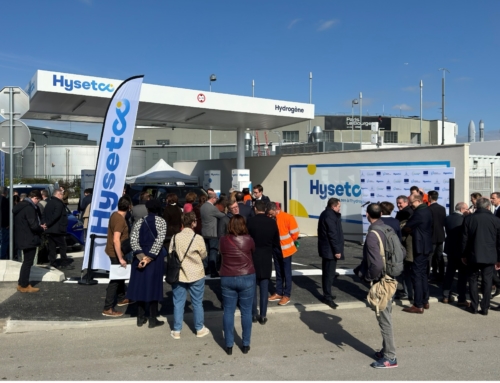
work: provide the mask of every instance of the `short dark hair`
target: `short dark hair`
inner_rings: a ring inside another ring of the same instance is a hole
[[[379,204],[377,203],[373,203],[367,206],[367,213],[371,218],[378,219],[381,217],[381,208]]]
[[[129,196],[127,195],[125,195],[121,197],[118,202],[118,210],[121,211],[128,211],[131,205],[131,200]]]
[[[263,192],[263,188],[262,185],[258,184],[254,186],[253,185],[253,190],[257,189],[260,193]]]
[[[242,202],[244,200],[244,196],[242,192],[236,192],[235,197],[236,201],[238,202]]]
[[[491,196],[495,195],[496,198],[500,198],[500,192],[494,192],[490,194],[492,195]]]
[[[167,196],[167,203],[172,204],[176,203],[178,202],[178,198],[177,194],[173,193],[169,193]]]
[[[331,208],[333,205],[333,207],[337,206],[340,202],[340,200],[336,198],[330,198],[327,203],[327,207]]]
[[[231,234],[236,236],[248,234],[248,230],[246,226],[245,220],[242,215],[236,214],[230,219],[227,230],[228,234]]]
[[[437,192],[438,191],[432,190],[428,192],[428,196],[430,200],[435,201],[437,201],[439,196],[439,193]]]
[[[140,196],[140,200],[142,201],[146,201],[150,199],[151,196],[150,195],[148,191],[143,191]]]
[[[243,187],[242,192],[244,195],[249,195],[250,193],[249,188],[244,188]]]
[[[393,203],[386,201],[384,201],[379,204],[381,209],[382,215],[390,215],[394,209],[394,204],[391,204]]]
[[[182,219],[183,225],[186,229],[187,226],[188,228],[191,226],[192,222],[197,221],[196,215],[192,210],[191,212],[182,214]]]
[[[265,201],[259,200],[255,202],[255,209],[260,212],[265,212],[267,207],[267,203]]]
[[[491,203],[490,199],[482,197],[476,201],[476,207],[478,208],[489,209],[491,205]]]
[[[396,200],[396,201],[400,199],[404,201],[404,202],[408,202],[408,197],[404,195],[401,195],[397,197]]]
[[[471,194],[471,198],[477,199],[482,197],[482,194],[478,192],[475,192]]]
[[[45,190],[41,190],[40,192],[42,196],[43,198],[43,196],[48,197],[49,195],[49,194],[48,190],[44,189]]]
[[[84,191],[84,193],[91,194],[93,193],[93,189],[91,188],[86,188]]]
[[[410,192],[415,191],[419,191],[419,187],[417,186],[413,186],[410,188]]]
[[[207,192],[214,192],[214,189],[212,188],[207,188]]]
[[[39,190],[34,190],[30,191],[30,192],[28,196],[29,199],[30,197],[30,199],[35,197],[39,199],[43,199],[42,198],[41,194]]]

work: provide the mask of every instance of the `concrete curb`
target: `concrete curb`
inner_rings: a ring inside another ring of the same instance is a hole
[[[52,267],[49,269],[45,267],[36,266],[32,266],[30,273],[30,281],[53,282],[61,282],[65,280],[65,274],[62,272]],[[22,264],[21,262],[8,260],[0,260],[0,282],[17,282],[19,278],[20,271]]]
[[[88,320],[76,321],[33,321],[15,320],[7,319],[4,323],[3,332],[7,334],[46,331],[73,329],[100,328],[123,326],[136,326],[136,318],[120,318],[118,319]],[[302,311],[319,311],[323,312],[328,311],[336,311],[341,310],[367,308],[367,302],[356,301],[352,302],[340,303],[336,310],[333,309],[324,304],[292,304],[282,307],[268,307],[268,317],[273,315],[291,313],[298,313]],[[213,311],[211,312],[205,312],[205,318],[209,318],[222,317],[223,311]],[[393,302],[393,306],[402,306],[409,305],[409,301]],[[428,303],[438,303],[438,298],[430,298]],[[188,313],[183,316],[186,319],[192,320],[192,313]],[[174,320],[172,314],[165,317],[170,321]],[[237,309],[235,316],[239,317],[240,313]],[[0,321],[1,326],[3,321]]]

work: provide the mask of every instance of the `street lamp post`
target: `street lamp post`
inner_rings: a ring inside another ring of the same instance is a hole
[[[445,139],[444,135],[445,131],[444,129],[445,119],[445,72],[451,73],[448,69],[443,67],[438,69],[443,71],[442,84],[442,145],[446,144],[445,143]]]
[[[361,150],[362,140],[362,106],[362,92],[360,92],[359,95],[360,114],[360,148]]]
[[[209,159],[212,159],[212,130],[210,127],[209,134]],[[215,74],[211,74],[209,78],[209,89],[211,93],[211,83],[217,80],[216,76]]]
[[[211,93],[211,83],[216,81],[217,79],[215,74],[211,74],[209,78],[209,90]]]
[[[352,108],[351,113],[352,118],[351,121],[351,143],[353,143],[354,142],[353,137],[354,120],[353,109],[354,105],[360,104],[359,103],[357,99],[353,99],[351,105]]]
[[[310,72],[309,77],[310,88],[310,92],[309,103],[312,104],[312,72]],[[309,120],[309,132],[310,134],[312,130],[311,127],[311,120]]]
[[[420,84],[420,146],[424,145],[423,144],[422,129],[422,117],[423,119],[422,112],[422,104],[423,86],[423,82],[421,79]]]

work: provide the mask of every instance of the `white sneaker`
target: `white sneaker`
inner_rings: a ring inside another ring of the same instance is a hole
[[[210,334],[210,333],[209,329],[204,326],[203,327],[201,330],[197,331],[197,335],[196,336],[200,338],[205,336],[209,334]]]
[[[173,331],[173,329],[170,333],[170,335],[173,336],[171,337],[175,339],[179,339],[181,338],[180,331]]]

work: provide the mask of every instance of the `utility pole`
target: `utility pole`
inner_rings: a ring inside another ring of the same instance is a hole
[[[445,136],[444,138],[445,131],[444,127],[445,121],[445,74],[446,72],[451,73],[448,69],[443,67],[438,69],[443,71],[442,84],[442,145],[446,144],[445,143]]]
[[[422,104],[423,86],[423,82],[421,79],[420,84],[420,146],[424,145],[423,144],[422,129]]]

